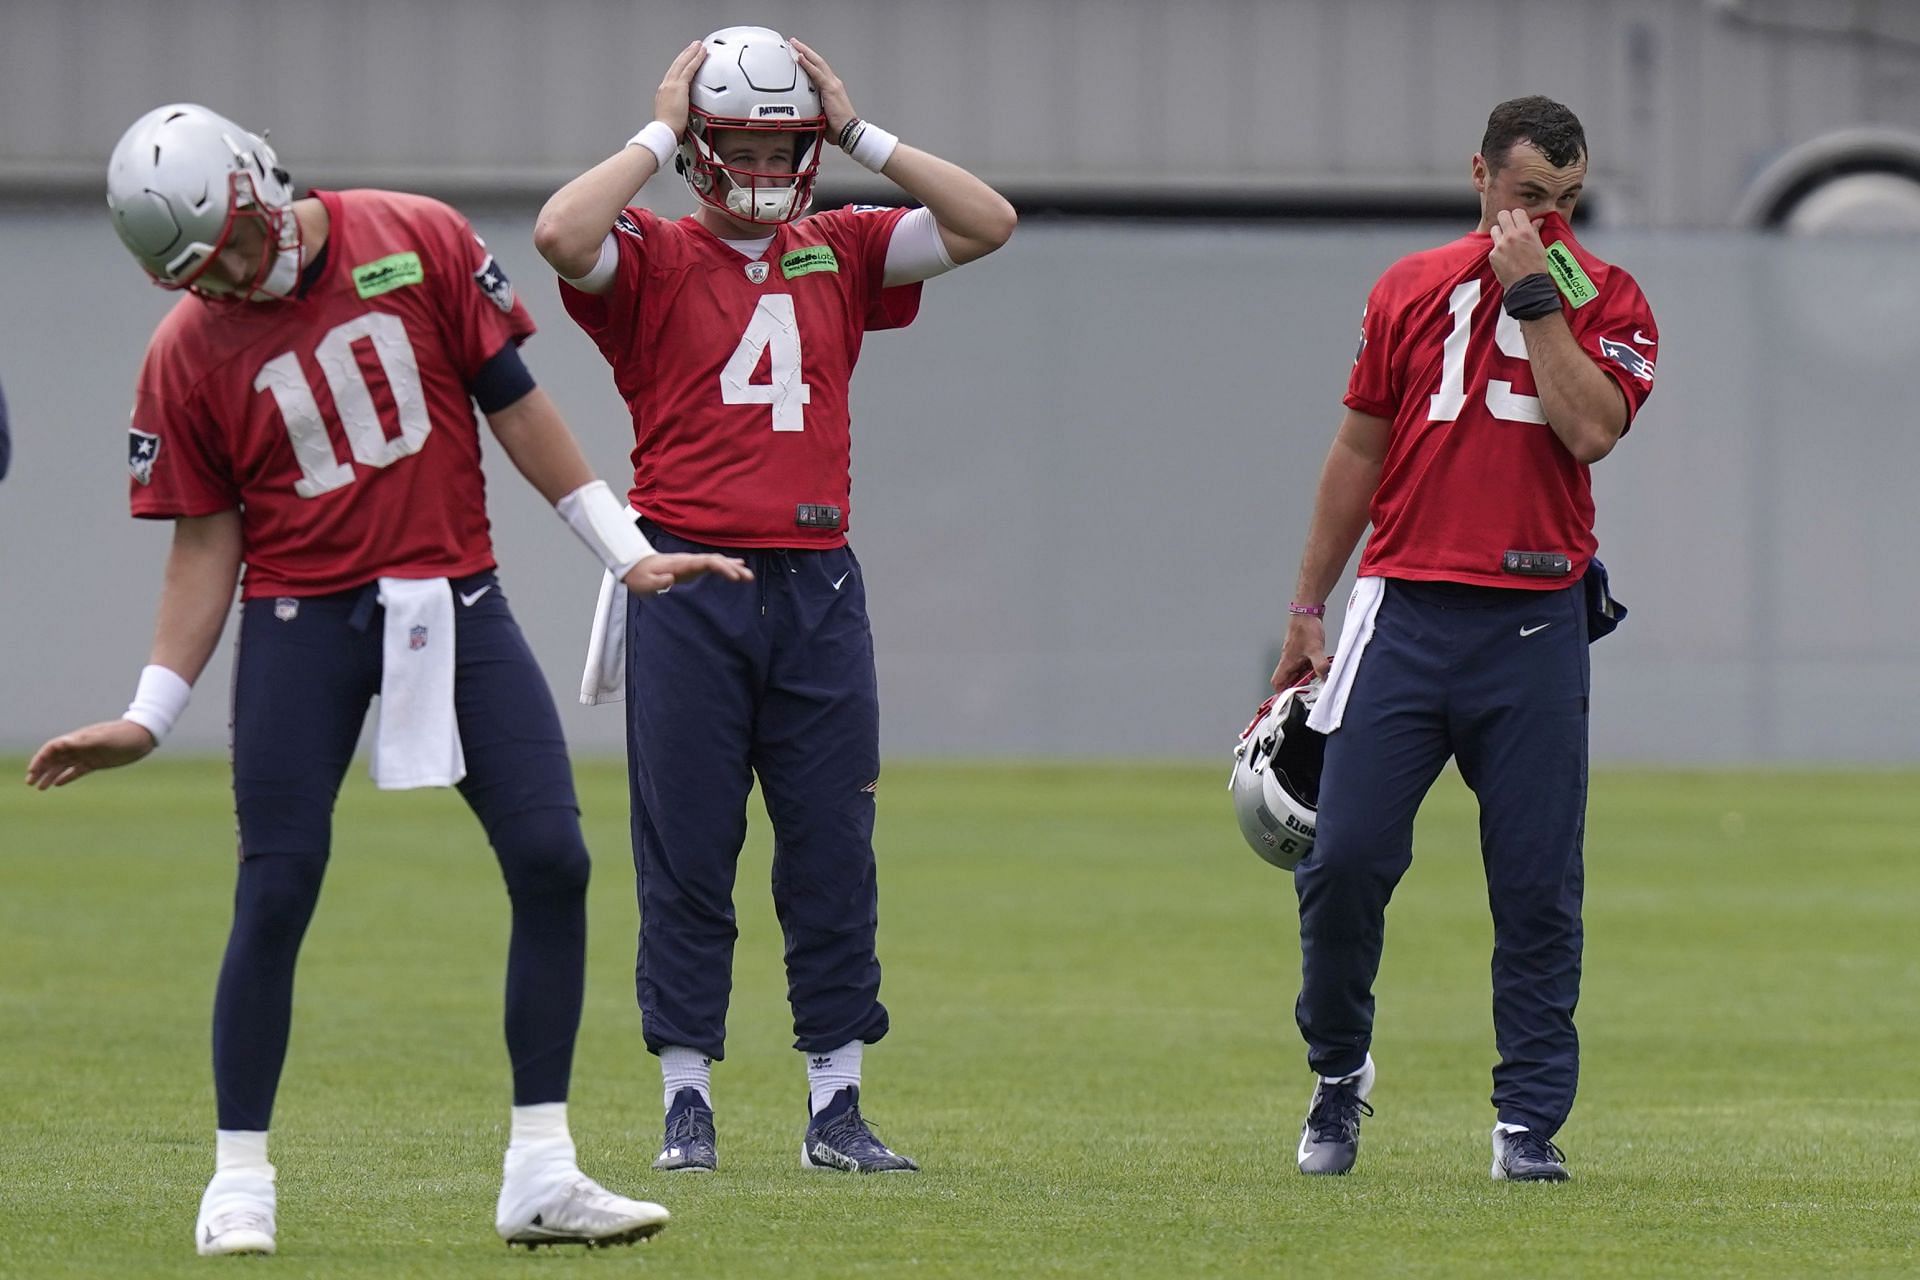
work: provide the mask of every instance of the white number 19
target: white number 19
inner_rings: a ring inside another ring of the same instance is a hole
[[[1429,421],[1454,422],[1466,404],[1465,367],[1472,315],[1482,296],[1481,282],[1475,278],[1456,286],[1448,299],[1453,325],[1443,344],[1443,361],[1440,388],[1430,396]],[[1547,423],[1539,397],[1515,392],[1511,381],[1489,378],[1485,392],[1486,408],[1497,419],[1521,423],[1543,424]],[[1500,309],[1494,331],[1496,345],[1503,354],[1522,361],[1529,359],[1519,322]]]

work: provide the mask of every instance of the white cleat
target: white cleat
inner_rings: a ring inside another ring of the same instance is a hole
[[[502,1191],[496,1218],[496,1230],[509,1246],[522,1245],[532,1250],[543,1245],[575,1244],[593,1248],[640,1242],[663,1230],[671,1215],[659,1204],[629,1199],[607,1190],[572,1166],[563,1166],[544,1177],[508,1177]]]
[[[196,1250],[202,1256],[245,1254],[274,1254],[276,1245],[275,1193],[272,1173],[230,1171],[216,1174],[203,1196],[195,1229]]]

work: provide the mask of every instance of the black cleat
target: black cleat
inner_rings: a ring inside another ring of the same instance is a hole
[[[665,1120],[665,1136],[662,1149],[651,1165],[655,1171],[714,1171],[717,1167],[716,1134],[713,1111],[697,1089],[685,1088],[677,1092]]]
[[[1509,1131],[1495,1128],[1492,1135],[1492,1158],[1491,1175],[1494,1180],[1538,1182],[1561,1182],[1569,1180],[1570,1173],[1565,1164],[1565,1155],[1547,1138],[1529,1129]]]
[[[856,1173],[875,1173],[916,1171],[920,1168],[913,1160],[888,1149],[873,1132],[859,1110],[859,1086],[848,1086],[835,1094],[822,1111],[812,1117],[802,1145],[801,1162],[803,1168],[837,1170]]]
[[[1375,1081],[1375,1069],[1370,1054],[1360,1071],[1337,1082],[1319,1081],[1312,1095],[1297,1153],[1298,1167],[1304,1175],[1344,1175],[1351,1170],[1357,1157],[1360,1119],[1374,1114],[1367,1100]]]

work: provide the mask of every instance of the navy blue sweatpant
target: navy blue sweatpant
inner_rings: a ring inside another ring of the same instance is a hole
[[[1494,924],[1493,1009],[1498,1056],[1492,1099],[1501,1120],[1553,1135],[1571,1111],[1578,1076],[1578,1043],[1573,1020],[1580,978],[1589,677],[1586,611],[1581,587],[1545,592],[1391,580],[1339,727],[1327,740],[1315,848],[1296,870],[1304,976],[1296,1013],[1314,1071],[1336,1077],[1360,1069],[1372,1041],[1373,985],[1380,961],[1387,903],[1410,862],[1417,807],[1451,755],[1479,801],[1482,854]]]
[[[382,674],[382,615],[375,584],[345,592],[296,600],[252,599],[243,605],[233,699],[233,763],[241,857],[232,930],[215,997],[214,1063],[220,1128],[267,1129],[289,1037],[295,960],[317,900],[331,844],[333,805]],[[456,644],[455,710],[468,772],[458,789],[484,826],[507,885],[512,906],[505,1018],[516,1105],[565,1100],[582,1000],[589,859],[580,831],[569,761],[551,694],[491,571],[455,581],[455,635],[426,641]]]
[[[782,930],[797,1049],[814,1052],[881,1038],[888,1028],[875,949],[877,890],[872,838],[879,767],[877,686],[862,574],[851,549],[744,551],[689,542],[648,523],[645,532],[659,552],[719,552],[744,557],[756,576],[750,584],[707,578],[629,600],[626,678],[633,845],[641,920],[635,984],[648,1048],[683,1045],[722,1058],[736,928],[732,896],[753,779],[758,775],[775,835],[771,888]]]

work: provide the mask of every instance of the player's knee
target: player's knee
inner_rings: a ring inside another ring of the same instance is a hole
[[[303,933],[318,900],[326,863],[326,854],[277,853],[251,856],[241,863],[235,902],[234,932],[241,934],[272,939],[291,938],[297,940]]]
[[[520,813],[499,823],[491,834],[493,845],[510,894],[552,894],[585,893],[590,877],[590,859],[581,831],[577,813],[570,809],[548,808]]]

